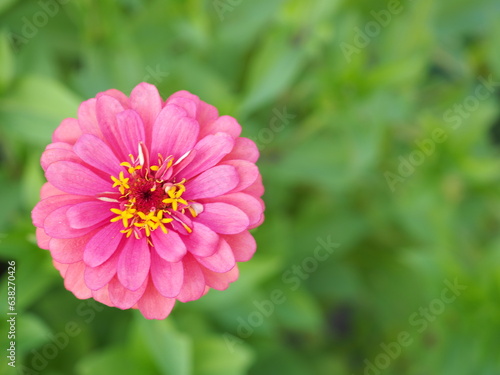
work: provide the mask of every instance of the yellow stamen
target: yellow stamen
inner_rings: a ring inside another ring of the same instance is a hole
[[[133,228],[130,228],[122,230],[119,232],[126,234],[126,238],[129,238],[133,232]]]
[[[125,193],[125,189],[129,189],[130,187],[128,183],[129,179],[124,177],[123,171],[121,171],[118,179],[112,175],[111,178],[114,183],[112,186],[113,187],[119,187],[119,190],[122,195],[126,194]]]
[[[168,231],[164,224],[172,222],[174,220],[171,218],[163,218],[164,210],[158,210],[155,216],[155,212],[151,212],[146,215],[142,212],[138,212],[137,215],[142,221],[134,223],[134,226],[138,227],[145,230],[147,236],[149,236],[151,232],[159,228],[165,233],[168,233]]]
[[[138,161],[134,159],[133,155],[130,155],[130,161],[119,164],[124,167],[130,175],[126,178],[122,170],[117,177],[111,176],[113,183],[113,187],[118,189],[121,194],[121,199],[125,200],[124,204],[119,208],[114,208],[110,211],[116,215],[109,220],[115,222],[121,221],[124,228],[120,231],[128,238],[133,235],[137,238],[147,237],[149,243],[152,245],[150,238],[152,232],[160,228],[163,233],[169,233],[166,224],[170,223],[174,220],[171,216],[172,210],[181,212],[184,214],[188,209],[193,217],[197,217],[197,210],[190,205],[182,196],[186,189],[185,185],[186,179],[176,183],[165,182],[152,174],[157,171],[170,168],[173,164],[174,158],[169,156],[168,161],[159,155],[159,164],[142,169],[142,165],[137,165]],[[160,189],[165,192],[162,200],[158,207],[152,206],[149,212],[138,211],[137,207],[142,207],[141,203],[136,202],[138,198],[136,197],[141,185],[145,181],[153,185],[148,189],[153,193]],[[178,220],[188,233],[192,233],[192,229],[186,224]],[[167,204],[166,208],[163,204]]]
[[[126,167],[127,167],[128,172],[131,174],[133,174],[136,170],[140,170],[142,167],[143,166],[139,165],[135,167],[134,167],[128,162],[124,162],[119,165]]]
[[[159,210],[156,216],[151,217],[151,222],[150,224],[155,231],[159,226],[164,233],[168,233],[168,231],[164,224],[166,224],[171,222],[174,220],[171,218],[163,218],[163,214],[164,212],[163,210]]]
[[[189,206],[188,208],[191,214],[194,218],[197,217],[197,213],[194,209],[193,207]]]
[[[181,222],[181,223],[188,233],[192,233],[192,229],[186,224],[183,222]]]
[[[118,216],[111,219],[111,222],[115,222],[121,220],[122,220],[123,226],[128,229],[128,220],[133,218],[136,211],[136,210],[132,208],[128,208],[125,210],[123,210],[112,208],[111,211],[112,212],[118,215]]]
[[[186,200],[180,197],[185,192],[186,188],[183,184],[185,180],[183,178],[182,182],[179,183],[171,187],[167,192],[169,198],[164,199],[162,202],[167,204],[171,204],[174,211],[177,211],[179,202],[180,204],[186,205],[188,204]]]

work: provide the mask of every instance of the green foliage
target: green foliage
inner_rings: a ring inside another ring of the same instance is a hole
[[[18,324],[18,368],[28,373],[40,354],[74,323],[75,334],[38,373],[53,374],[241,375],[245,374],[336,375],[366,374],[367,363],[377,366],[381,374],[473,374],[495,375],[500,373],[500,307],[500,163],[498,148],[500,144],[500,49],[499,2],[495,0],[392,1],[208,0],[171,1],[157,0],[52,0],[32,1],[0,0],[0,262],[16,261]],[[37,248],[30,213],[44,179],[38,160],[54,129],[65,117],[75,117],[79,102],[112,87],[128,93],[140,81],[155,83],[165,98],[181,88],[193,92],[242,124],[244,136],[254,139],[261,150],[260,166],[266,189],[266,222],[254,232],[259,248],[252,261],[240,265],[240,278],[226,291],[211,291],[199,301],[177,305],[166,321],[147,321],[134,311],[123,311],[78,300],[66,290],[48,252]],[[0,349],[9,348],[6,319],[8,273],[0,274]],[[410,345],[395,344],[403,331],[410,335]],[[453,295],[449,285],[455,282],[466,288]],[[0,374],[22,373],[8,368],[2,360]],[[393,358],[388,357],[382,346],[393,348]]]

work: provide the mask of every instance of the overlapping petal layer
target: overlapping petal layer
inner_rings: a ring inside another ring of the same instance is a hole
[[[80,104],[77,119],[65,119],[53,134],[53,143],[47,146],[41,161],[48,181],[42,188],[40,201],[31,213],[36,227],[39,246],[50,251],[55,265],[65,280],[65,287],[79,298],[90,298],[121,309],[138,308],[147,319],[162,319],[169,315],[176,301],[186,302],[200,298],[211,288],[223,290],[239,276],[236,262],[249,261],[256,249],[255,241],[249,231],[262,223],[264,207],[261,197],[264,191],[260,174],[255,164],[259,154],[253,141],[240,137],[241,127],[231,116],[219,116],[216,108],[185,91],[177,92],[163,102],[155,86],[141,82],[128,97],[117,90],[108,90]]]

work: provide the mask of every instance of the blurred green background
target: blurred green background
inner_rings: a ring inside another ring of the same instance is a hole
[[[17,262],[17,372],[7,367],[7,272],[1,274],[0,374],[95,375],[107,374],[218,375],[323,375],[400,374],[419,375],[500,374],[500,157],[500,29],[498,0],[385,1],[353,0],[191,0],[185,1],[143,0],[0,0],[0,260]],[[242,276],[226,291],[212,291],[199,301],[177,305],[166,321],[146,321],[135,311],[124,311],[77,299],[65,289],[47,251],[37,249],[30,214],[44,179],[38,158],[62,118],[75,116],[79,102],[112,87],[127,93],[141,80],[156,84],[164,97],[185,88],[241,122],[244,136],[254,139],[261,150],[260,166],[266,188],[266,222],[254,232],[259,248],[253,260],[240,266]]]

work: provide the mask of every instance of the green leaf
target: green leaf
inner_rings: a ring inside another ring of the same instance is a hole
[[[241,110],[244,114],[248,113],[267,103],[274,101],[278,96],[290,87],[304,64],[306,55],[303,49],[298,46],[292,45],[291,41],[283,37],[279,37],[270,41],[255,58],[249,77],[249,85],[246,96],[243,102]]]
[[[276,306],[276,315],[281,325],[293,330],[308,331],[312,331],[312,332],[320,330],[322,323],[322,317],[320,309],[317,302],[305,290],[300,288],[294,291],[287,288],[283,290],[286,300],[283,304]]]
[[[45,294],[52,284],[59,276],[58,272],[53,268],[48,251],[39,249],[30,242],[31,239],[27,228],[34,233],[34,229],[31,224],[22,222],[23,225],[15,228],[1,237],[0,246],[0,257],[6,260],[16,260],[16,284],[18,291],[16,309],[22,311],[34,304],[36,300]],[[4,306],[5,300],[0,301],[0,307]]]
[[[194,371],[194,375],[246,375],[253,358],[252,352],[243,345],[236,345],[230,352],[223,338],[213,338],[206,338],[195,341],[194,350],[195,354]]]
[[[40,199],[40,189],[45,181],[42,168],[41,168],[38,154],[30,155],[30,159],[26,162],[25,169],[22,180],[22,186],[23,200],[25,204],[25,208],[30,210],[37,204]]]
[[[14,59],[11,48],[9,44],[9,38],[6,32],[2,32],[0,35],[0,94],[4,92],[10,84],[14,76]]]
[[[16,2],[18,1],[16,0],[0,0],[0,14],[1,14]]]
[[[52,133],[64,118],[76,116],[78,107],[80,100],[73,93],[56,81],[48,78],[35,76],[26,76],[17,85],[11,96],[0,101],[0,116],[1,126],[18,137],[29,143],[39,145],[45,145],[50,142]]]
[[[168,320],[163,321],[147,320],[138,313],[137,317],[139,324],[142,328],[145,339],[155,361],[163,375],[192,375],[192,355],[192,343],[189,337],[177,331],[174,327],[172,322]]]
[[[25,312],[17,316],[19,320],[17,335],[17,341],[19,344],[18,350],[19,350],[18,354],[22,356],[28,353],[33,349],[35,349],[49,340],[47,336],[51,333],[49,328],[46,323],[37,316],[33,314]]]
[[[50,329],[40,318],[33,314],[24,312],[15,316],[9,316],[5,315],[5,320],[15,317],[15,337],[8,337],[7,330],[10,324],[2,322],[2,329],[0,329],[0,343],[1,347],[6,349],[10,347],[10,340],[15,341],[16,345],[16,358],[18,362],[27,354],[32,350],[37,348],[41,345],[48,341],[48,336],[50,333]],[[2,287],[0,295],[3,299],[7,295]],[[9,311],[7,310],[2,308],[2,311]]]
[[[19,184],[7,178],[8,174],[0,170],[0,177],[2,181],[2,184],[0,184],[0,207],[2,207],[0,214],[0,234],[7,227],[11,225],[13,218],[20,204],[20,197],[18,193],[20,188]],[[0,237],[0,255],[1,253],[1,249],[2,237]]]
[[[86,357],[79,362],[76,368],[78,375],[115,374],[126,375],[134,375],[146,373],[141,365],[135,361],[131,360],[131,356],[127,348],[120,346],[114,346],[99,352],[98,352]]]

